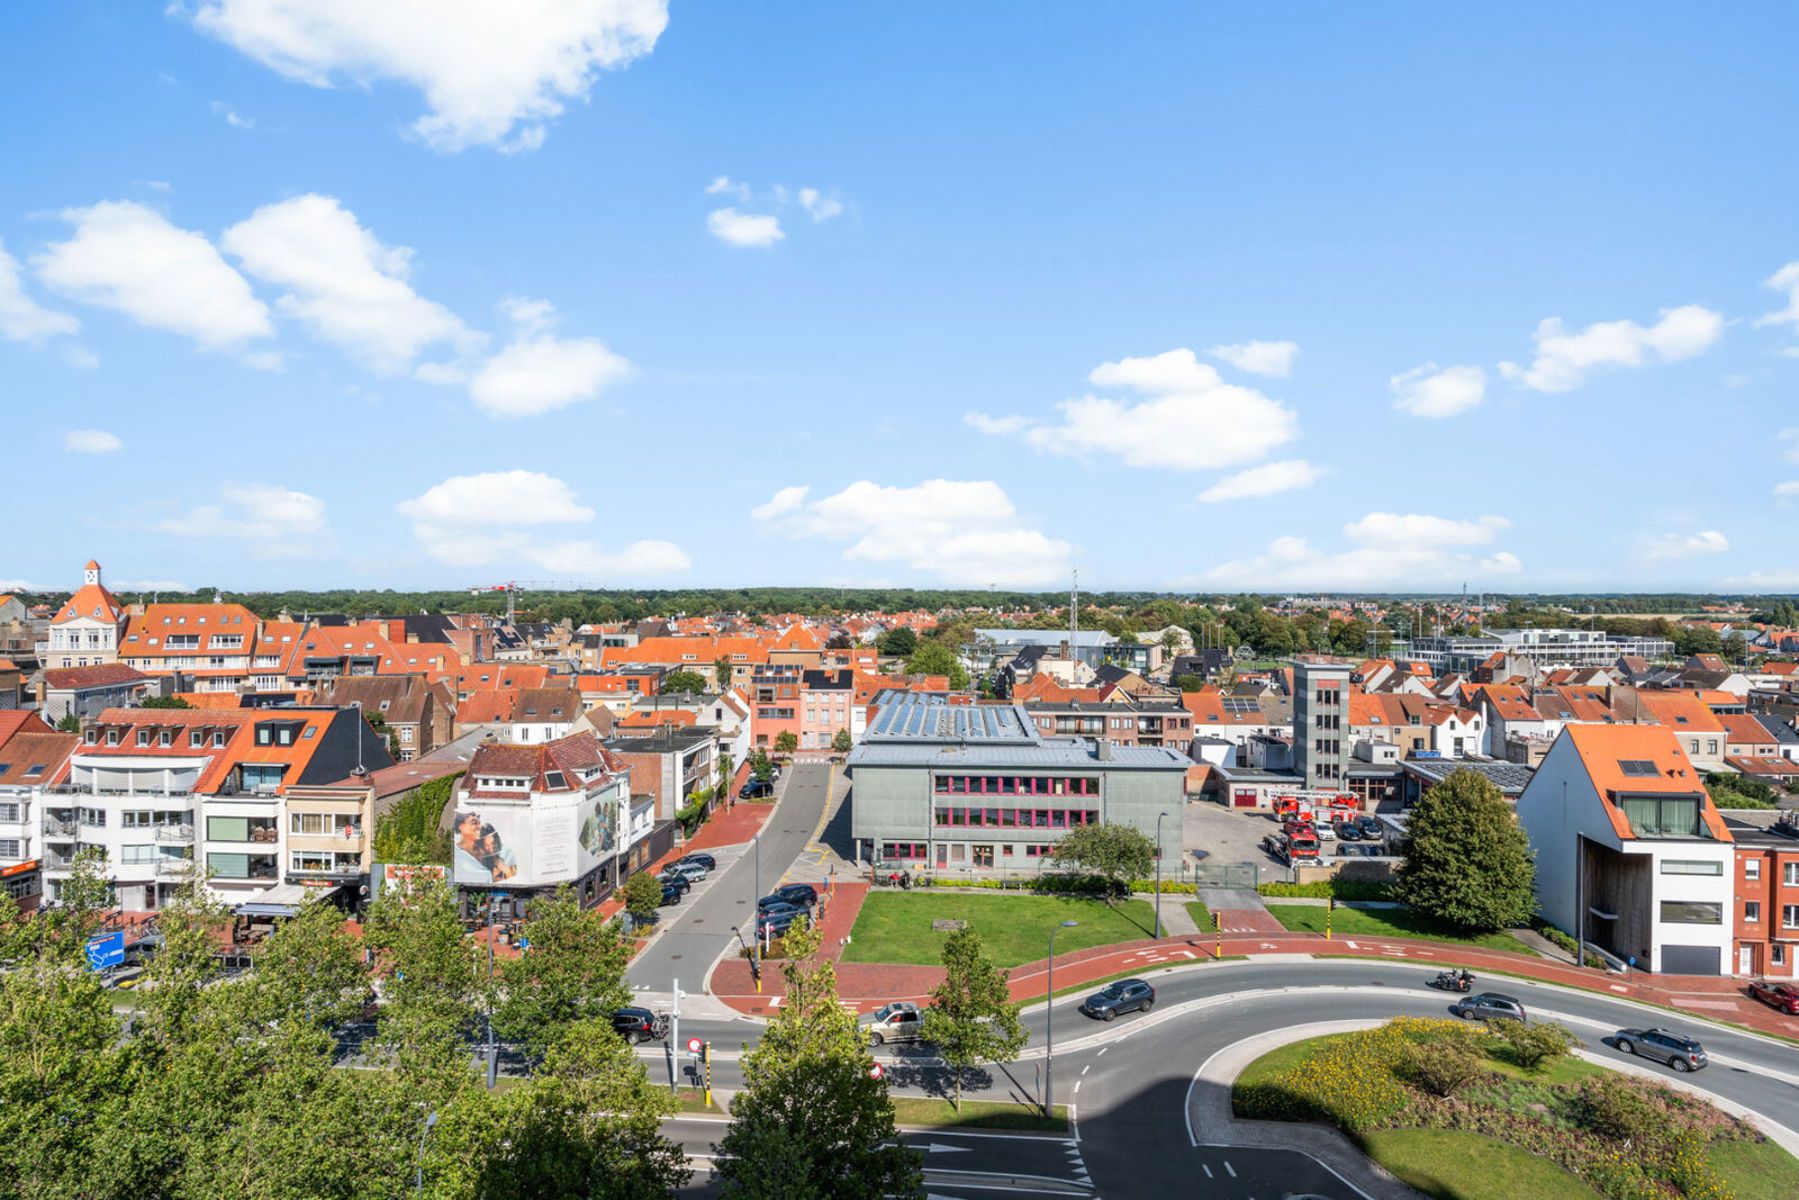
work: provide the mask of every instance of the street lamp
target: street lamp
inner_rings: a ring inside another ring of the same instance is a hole
[[[438,1112],[432,1111],[427,1114],[422,1127],[415,1173],[415,1195],[422,1196],[423,1171],[422,1162],[426,1139],[438,1120]]]
[[[1053,973],[1054,940],[1057,929],[1074,927],[1078,925],[1077,921],[1070,919],[1051,929],[1049,937],[1049,953],[1047,982],[1048,1000],[1046,1007],[1046,1046],[1044,1112],[1046,1118],[1052,1117],[1053,1099],[1053,1004],[1054,998]]]
[[[761,971],[760,966],[762,941],[760,927],[759,910],[753,908],[752,913],[758,918],[752,926],[756,935],[752,948],[752,969],[757,985],[757,991],[761,991]],[[754,875],[752,905],[756,905],[760,899],[760,828],[753,838],[754,852]]]
[[[1163,935],[1163,928],[1160,916],[1161,899],[1162,831],[1162,820],[1169,815],[1165,810],[1157,814],[1156,836],[1155,873],[1156,894],[1155,899],[1155,937],[1159,940]]]

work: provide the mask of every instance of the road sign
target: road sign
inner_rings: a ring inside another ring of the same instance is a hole
[[[125,956],[125,936],[123,931],[114,931],[87,939],[85,950],[87,962],[90,969],[97,972],[122,964]]]
[[[697,1056],[701,1053],[704,1047],[704,1042],[702,1038],[694,1037],[687,1040],[687,1048],[690,1053]]]
[[[884,1074],[884,1067],[879,1063],[874,1063],[869,1069],[868,1074],[871,1079],[880,1080]]]

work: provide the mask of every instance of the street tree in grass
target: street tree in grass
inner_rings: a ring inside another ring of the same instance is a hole
[[[1072,829],[1057,843],[1052,856],[1057,866],[1081,869],[1104,878],[1107,883],[1107,902],[1127,892],[1131,881],[1144,878],[1153,870],[1156,846],[1152,839],[1133,827],[1120,824],[1087,824]]]
[[[500,973],[501,996],[492,1018],[496,1034],[504,1040],[523,1043],[534,1057],[543,1055],[568,1027],[580,1021],[604,1016],[631,1003],[624,977],[629,953],[620,929],[595,912],[583,910],[570,887],[563,885],[550,897],[535,900],[523,932],[529,948],[518,957],[504,961]]]
[[[698,694],[706,691],[706,683],[704,677],[695,671],[684,669],[677,669],[663,678],[659,691],[663,694]]]
[[[731,1101],[732,1120],[719,1144],[716,1169],[726,1200],[880,1200],[888,1196],[917,1194],[922,1178],[916,1152],[900,1144],[886,1079],[874,1077],[864,1034],[855,1017],[838,1002],[834,968],[830,961],[814,961],[821,938],[802,918],[786,935],[785,994],[774,1021],[742,1062],[745,1086]]]
[[[774,763],[764,748],[756,748],[751,754],[748,760],[751,768],[752,777],[757,781],[766,782],[772,779],[774,772]]]
[[[1409,846],[1398,876],[1398,893],[1415,911],[1461,930],[1485,932],[1524,924],[1534,911],[1534,863],[1527,836],[1498,788],[1485,775],[1460,769],[1424,794],[1412,810],[1408,826]]]
[[[959,1111],[965,1073],[983,1062],[1006,1063],[1014,1061],[1028,1038],[1018,1018],[1019,1005],[1010,999],[1007,972],[997,968],[985,951],[979,933],[966,926],[948,935],[941,955],[947,976],[931,993],[931,1003],[924,1013],[920,1035],[937,1049],[939,1055],[952,1070],[955,1081],[954,1107]]]

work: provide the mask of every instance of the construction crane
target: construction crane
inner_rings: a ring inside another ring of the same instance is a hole
[[[468,588],[469,594],[477,596],[485,593],[504,592],[506,597],[506,618],[508,624],[516,624],[516,601],[518,593],[523,589],[552,590],[562,590],[575,589],[593,585],[588,585],[563,581],[508,580],[499,583],[480,585],[472,585]]]

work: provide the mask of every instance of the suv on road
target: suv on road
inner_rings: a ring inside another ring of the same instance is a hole
[[[909,1042],[921,1040],[922,1012],[917,1004],[909,1002],[893,1002],[882,1007],[863,1019],[871,1046],[879,1046],[885,1043]]]
[[[1364,840],[1380,841],[1384,839],[1384,832],[1383,823],[1376,816],[1369,814],[1363,814],[1355,817],[1353,822]]]
[[[1701,1069],[1710,1062],[1699,1041],[1658,1027],[1643,1029],[1620,1029],[1614,1037],[1616,1047],[1625,1053],[1658,1060],[1680,1073]]]
[[[1463,1019],[1527,1021],[1527,1014],[1521,1001],[1514,997],[1499,993],[1483,992],[1461,999],[1450,1005],[1450,1013]]]
[[[633,1044],[664,1038],[667,1034],[667,1019],[658,1016],[647,1009],[636,1007],[628,1007],[615,1011],[611,1017],[613,1029],[628,1042]]]
[[[1779,1011],[1792,1015],[1799,1015],[1799,989],[1791,985],[1765,980],[1756,980],[1747,985],[1750,997],[1769,1005]]]
[[[683,881],[663,880],[662,885],[662,893],[659,903],[659,907],[679,904],[685,891],[689,886]]]
[[[1151,985],[1140,979],[1125,979],[1110,984],[1084,1001],[1079,1010],[1091,1017],[1109,1022],[1122,1013],[1137,1011],[1148,1012],[1154,1007],[1155,991]]]

